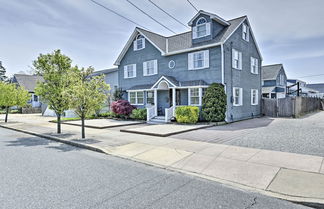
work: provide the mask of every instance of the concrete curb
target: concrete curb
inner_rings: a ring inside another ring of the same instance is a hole
[[[139,123],[125,124],[118,125],[104,126],[101,127],[89,125],[85,125],[86,128],[100,129],[104,129],[113,128],[126,126],[137,125],[145,124],[147,122],[137,122]],[[61,122],[61,124],[75,126],[81,127],[81,125],[77,124],[73,124],[66,122]],[[48,121],[52,123],[56,123],[58,122]]]
[[[46,135],[33,132],[24,130],[23,129],[19,129],[11,127],[0,125],[0,127],[19,132],[36,136],[50,140],[56,141],[59,142],[70,145],[77,147],[83,148],[86,149],[93,151],[102,153],[106,153],[105,151],[100,148],[90,145],[80,143],[72,141],[65,140],[54,136]]]
[[[166,137],[174,135],[183,133],[197,130],[202,129],[213,127],[216,125],[207,125],[203,127],[199,127],[191,129],[179,131],[175,131],[175,132],[163,134],[155,133],[144,132],[140,131],[136,131],[128,129],[121,129],[120,132],[133,133],[137,134],[153,136],[162,137]]]
[[[151,166],[170,171],[177,172],[188,175],[194,176],[205,179],[220,183],[227,186],[231,187],[235,189],[240,189],[252,192],[255,192],[271,197],[289,201],[307,206],[311,206],[317,208],[324,208],[324,199],[318,199],[305,197],[293,196],[260,189],[252,187],[242,184],[234,182],[205,175],[197,173],[179,169],[169,166],[165,166],[133,158],[134,157],[128,157],[119,155],[115,155],[111,153],[107,150],[94,146],[72,141],[61,139],[57,137],[46,135],[11,127],[0,125],[0,127],[19,132],[40,137],[46,139],[55,141],[73,146],[82,148],[116,157],[144,164],[148,166]]]

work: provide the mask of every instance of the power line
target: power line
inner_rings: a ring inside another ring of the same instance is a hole
[[[186,1],[198,12],[200,11],[188,0]]]
[[[171,29],[166,26],[160,22],[144,11],[137,6],[132,2],[129,0],[125,0],[137,9],[147,16],[151,19],[154,20],[154,21],[168,30],[173,33],[176,34],[176,32],[175,32]]]
[[[151,0],[148,0],[148,1],[160,10],[166,14],[180,24],[187,28],[189,28],[189,27],[180,21],[172,15],[166,11],[158,5]]]
[[[101,4],[94,0],[90,0],[90,1],[99,6],[109,11],[122,18],[125,19],[130,22],[136,25],[148,30],[147,28],[143,26],[128,18],[124,16],[109,8]]]

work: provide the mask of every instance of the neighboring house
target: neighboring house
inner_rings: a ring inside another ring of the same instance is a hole
[[[116,67],[114,68],[97,71],[95,71],[92,75],[92,76],[103,75],[105,76],[105,82],[110,85],[110,90],[109,95],[110,93],[109,100],[108,109],[105,109],[101,111],[107,112],[109,109],[110,105],[113,100],[113,97],[114,93],[118,88],[118,68]]]
[[[124,97],[132,104],[140,108],[148,108],[148,119],[160,115],[167,121],[173,116],[175,107],[185,105],[202,107],[202,98],[207,87],[213,83],[224,84],[227,97],[227,106],[226,121],[235,121],[260,115],[261,83],[261,76],[260,69],[262,58],[247,16],[237,18],[230,20],[225,20],[218,16],[204,11],[200,11],[187,23],[192,29],[187,32],[167,37],[139,28],[135,29],[115,63],[119,70],[119,87],[125,91]]]
[[[35,93],[35,88],[37,84],[37,82],[43,82],[44,80],[42,76],[34,75],[18,74],[14,74],[11,82],[23,87],[29,92],[31,96],[29,101],[28,102],[32,107],[37,108],[41,107],[42,104],[39,97]]]
[[[317,92],[318,90],[318,94],[316,96],[320,98],[324,98],[324,83],[319,83],[315,84],[306,84],[306,87],[312,89],[316,90]]]
[[[0,60],[0,81],[4,81],[8,78],[5,76],[6,70],[2,65],[2,62]]]
[[[297,85],[299,82],[299,96],[310,97],[317,97],[319,93],[320,92],[312,88],[307,87],[307,86],[306,82],[298,79],[288,79],[287,82],[288,91],[289,95],[293,96],[297,96],[298,95],[297,93],[298,85]]]
[[[282,64],[274,64],[272,65],[262,66],[262,97],[267,98],[271,98],[275,99],[280,98],[285,98],[286,96],[287,77],[284,68]]]

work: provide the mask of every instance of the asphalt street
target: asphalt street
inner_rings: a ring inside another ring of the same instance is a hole
[[[32,209],[89,208],[121,208],[134,209],[138,208],[177,209],[196,209],[201,208],[206,209],[211,208],[215,209],[224,208],[238,209],[265,208],[281,209],[290,208],[307,208],[300,205],[250,192],[234,189],[215,182],[161,169],[130,161],[90,151],[32,136],[0,128],[0,209],[21,209],[28,208]]]

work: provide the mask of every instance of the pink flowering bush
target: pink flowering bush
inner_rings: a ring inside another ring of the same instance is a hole
[[[135,109],[137,108],[133,106],[126,100],[119,100],[112,103],[111,108],[112,112],[113,112],[117,115],[121,117],[127,117],[132,113],[133,109]]]

